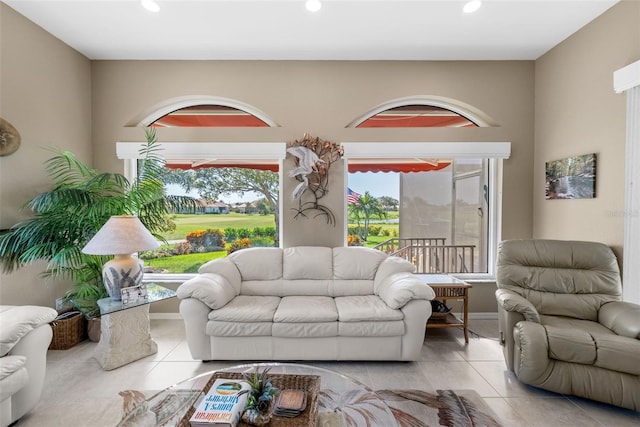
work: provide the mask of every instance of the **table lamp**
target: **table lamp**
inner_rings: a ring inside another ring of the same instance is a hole
[[[143,276],[143,261],[131,255],[139,251],[154,249],[161,246],[136,216],[124,215],[111,217],[85,246],[81,251],[86,254],[97,255],[115,255],[114,259],[106,263],[103,267],[103,280],[106,288],[112,300],[121,301],[121,289],[126,287],[137,286],[141,283]]]

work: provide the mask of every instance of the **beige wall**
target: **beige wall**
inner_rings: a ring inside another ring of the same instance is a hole
[[[463,62],[365,62],[189,61],[93,61],[92,65],[94,166],[102,170],[122,171],[122,162],[116,158],[114,142],[119,141],[142,141],[143,129],[130,125],[169,100],[187,96],[214,96],[236,100],[257,108],[279,124],[278,128],[260,129],[158,129],[159,141],[258,141],[291,141],[301,138],[305,132],[335,142],[390,143],[394,141],[416,142],[446,141],[512,141],[512,157],[504,163],[503,238],[528,238],[532,232],[532,182],[534,87],[533,61]],[[346,125],[378,105],[398,98],[423,95],[446,97],[475,107],[493,119],[498,125],[490,128],[426,129],[346,129]],[[326,223],[324,218],[293,218],[291,191],[297,183],[293,178],[284,177],[283,208],[283,246],[304,245],[341,246],[344,241],[343,195],[344,187],[342,165],[335,164],[332,170],[330,193],[325,199],[338,218],[335,226]],[[494,284],[474,287],[477,302],[471,308],[478,312],[495,312]],[[293,163],[288,159],[285,163],[285,173]]]
[[[434,62],[165,61],[89,61],[2,5],[2,101],[0,114],[22,131],[23,147],[16,153],[0,160],[2,183],[0,220],[5,228],[21,216],[16,211],[23,202],[47,186],[40,164],[49,156],[37,147],[55,144],[72,150],[82,158],[92,157],[95,168],[122,172],[122,162],[115,158],[115,141],[142,141],[143,131],[130,123],[169,99],[190,95],[207,95],[233,99],[257,107],[281,126],[269,129],[160,129],[160,141],[289,141],[300,138],[306,132],[334,142],[447,141],[512,141],[512,156],[504,165],[504,189],[503,238],[529,237],[598,240],[610,244],[622,255],[624,128],[625,98],[612,90],[612,72],[640,58],[640,2],[624,0],[536,61]],[[389,100],[415,95],[443,96],[474,106],[494,119],[498,127],[479,129],[345,129],[345,125],[374,107]],[[598,153],[597,198],[592,200],[544,200],[544,162],[590,152]],[[285,241],[291,244],[333,244],[342,237],[341,226],[325,228],[313,221],[293,220],[289,205],[283,208]],[[35,271],[11,276],[23,285],[20,291],[10,291],[6,276],[2,276],[1,296],[19,303],[51,300]],[[494,311],[491,285],[476,285],[471,312]],[[331,188],[334,194],[342,191],[341,172]]]
[[[92,65],[93,87],[94,165],[103,170],[122,171],[122,162],[116,158],[114,143],[118,141],[140,141],[143,135],[142,128],[124,126],[163,101],[188,95],[215,96],[233,99],[257,107],[279,124],[279,128],[229,129],[158,129],[159,141],[290,141],[300,138],[306,132],[337,143],[367,141],[386,143],[393,141],[511,141],[513,157],[505,162],[504,213],[503,237],[530,237],[532,230],[531,204],[533,140],[533,63],[528,61],[482,62],[349,62],[205,61],[94,61]],[[380,104],[397,98],[421,95],[443,96],[474,106],[493,118],[498,126],[490,128],[420,129],[345,129],[346,124]],[[293,220],[289,191],[284,191],[284,241],[299,244],[334,244],[343,241],[342,223],[335,227],[323,227],[321,221]],[[336,170],[332,177],[331,193],[341,200],[344,186],[342,175]],[[285,180],[285,190],[291,184]]]
[[[533,201],[534,207],[534,237],[601,241],[613,247],[618,256],[622,257],[624,200],[625,126],[625,96],[613,92],[613,72],[640,59],[640,1],[623,1],[537,60],[535,68],[536,79],[534,185]],[[588,153],[597,153],[597,175],[596,198],[579,200],[545,200],[545,162]]]
[[[81,160],[91,161],[91,86],[90,61],[17,13],[1,2],[0,12],[0,116],[14,125],[21,135],[22,143],[18,151],[8,156],[0,157],[0,228],[7,228],[28,216],[28,212],[22,212],[18,209],[37,194],[49,188],[50,182],[44,172],[43,162],[53,154],[44,148],[57,147],[74,152]],[[66,286],[40,277],[40,273],[47,267],[42,263],[24,268],[12,274],[0,274],[0,304],[37,304],[53,306],[57,297],[63,294]]]

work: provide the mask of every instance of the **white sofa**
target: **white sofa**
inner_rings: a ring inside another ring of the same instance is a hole
[[[47,351],[52,338],[52,330],[49,324],[57,316],[57,312],[52,308],[36,306],[5,306],[0,306],[0,426],[5,427],[19,419],[34,407],[38,402],[41,396],[45,376]]]
[[[178,287],[177,294],[180,299],[180,312],[185,322],[188,345],[193,358],[201,360],[387,360],[410,361],[417,360],[424,340],[426,323],[431,314],[430,300],[436,297],[433,290],[412,273],[415,269],[411,263],[376,250],[362,247],[291,247],[287,248],[250,248],[235,252],[225,258],[212,261],[202,266],[198,275]]]

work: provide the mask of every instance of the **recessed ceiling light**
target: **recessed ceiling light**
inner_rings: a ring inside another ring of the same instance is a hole
[[[466,13],[472,13],[477,11],[482,5],[482,1],[480,0],[471,0],[466,3],[463,8],[463,12]]]
[[[141,0],[141,3],[143,7],[147,10],[151,12],[159,12],[160,8],[158,4],[155,0]]]
[[[320,0],[307,0],[305,4],[307,10],[311,12],[316,12],[320,10],[322,6]]]

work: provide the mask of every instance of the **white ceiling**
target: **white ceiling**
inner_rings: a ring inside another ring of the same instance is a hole
[[[539,57],[615,4],[619,0],[485,0],[480,10],[473,14],[462,13],[463,0],[324,0],[322,9],[314,14],[305,9],[305,0],[156,0],[161,9],[158,13],[147,12],[137,0],[1,0],[90,59],[323,60],[531,60]]]

